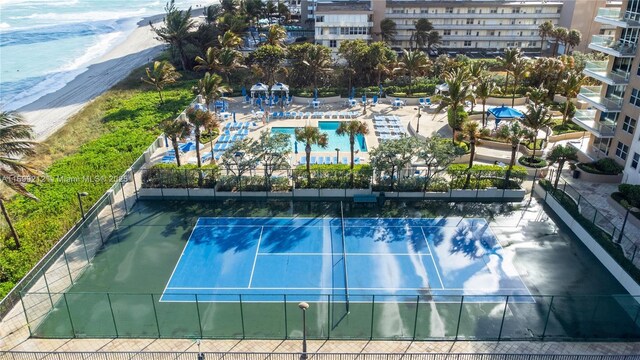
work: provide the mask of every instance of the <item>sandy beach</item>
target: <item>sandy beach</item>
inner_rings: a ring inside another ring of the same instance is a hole
[[[155,16],[139,22],[139,26],[121,43],[89,65],[87,70],[60,89],[44,96],[32,103],[22,107],[17,110],[23,114],[28,123],[32,125],[38,141],[45,139],[65,124],[66,120],[83,108],[87,103],[107,90],[124,78],[134,69],[145,64],[162,50],[163,46],[159,41],[155,39],[148,23],[150,19],[157,20],[160,16]]]

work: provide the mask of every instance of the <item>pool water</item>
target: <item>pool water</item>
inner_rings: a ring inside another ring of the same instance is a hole
[[[345,135],[340,136],[335,133],[340,123],[339,121],[319,121],[319,126],[320,131],[326,133],[328,137],[328,144],[326,148],[322,148],[314,144],[311,149],[312,152],[334,152],[336,148],[347,155],[350,151],[349,137]],[[272,133],[284,133],[290,135],[291,150],[295,151],[296,147],[295,132],[295,127],[273,127],[271,130]],[[363,135],[357,135],[354,149],[363,152],[367,152],[367,146]],[[297,147],[298,153],[304,153],[304,143],[298,142]]]

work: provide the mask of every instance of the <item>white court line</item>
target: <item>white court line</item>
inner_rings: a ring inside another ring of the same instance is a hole
[[[421,226],[421,230],[422,232],[428,248],[429,248],[430,256],[434,265],[434,270],[435,268],[436,273],[441,284],[441,288],[444,289],[444,284],[439,273],[439,271],[435,262],[435,260],[433,256],[433,252],[430,247],[429,243],[423,228]]]
[[[430,253],[351,253],[347,252],[347,256],[416,256],[414,255],[423,256],[430,256]],[[259,256],[287,256],[291,255],[294,256],[323,256],[342,255],[342,253],[260,253]]]
[[[169,279],[161,296],[161,298],[169,287],[168,286],[170,283],[177,268],[180,263],[183,256],[192,236],[195,230],[198,226],[196,224],[192,230],[186,243],[177,262],[176,263]]]
[[[261,231],[260,233],[258,242],[256,248],[256,252],[250,276],[250,280],[248,286],[248,288],[251,288],[252,281],[254,273],[258,255],[260,247],[260,245],[264,229],[264,225],[262,228],[261,226]]]
[[[254,287],[250,290],[278,290],[282,291],[293,290],[333,290],[337,289],[342,290],[345,288],[337,287],[290,287],[286,288],[272,287]],[[239,288],[231,287],[219,287],[213,288],[207,287],[203,288],[199,287],[172,287],[167,289],[180,290],[246,290],[246,287]],[[391,290],[389,291],[398,290],[408,290],[413,291],[424,290],[427,288],[355,288],[349,287],[349,290]],[[473,288],[469,289],[465,288],[444,288],[440,289],[433,289],[440,291],[484,291],[487,289],[479,288],[475,289]],[[467,294],[470,296],[506,296],[506,294],[488,294],[485,293],[481,294]],[[501,288],[500,290],[510,291],[523,290],[528,290],[523,288]],[[218,295],[237,295],[235,294],[215,294]],[[389,296],[395,294],[384,294],[384,296]],[[267,294],[255,294],[258,295],[269,295]],[[521,296],[532,296],[530,295],[518,295]],[[192,294],[181,294],[184,295],[194,295]],[[254,294],[245,294],[249,296]]]

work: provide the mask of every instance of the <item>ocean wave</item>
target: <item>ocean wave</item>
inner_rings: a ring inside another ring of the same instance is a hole
[[[0,106],[4,112],[18,109],[37,100],[43,96],[61,89],[78,75],[84,71],[84,69],[74,69],[76,70],[50,74],[43,76],[23,79],[19,81],[2,83],[3,91],[0,100]]]
[[[110,33],[118,30],[119,25],[117,21],[105,21],[101,22],[87,23],[66,24],[44,27],[36,29],[26,30],[7,31],[2,33],[0,37],[0,47],[17,45],[32,44],[59,40],[64,39],[81,37],[92,36]]]
[[[52,12],[44,13],[36,13],[28,15],[18,16],[10,16],[8,20],[43,20],[59,22],[78,22],[80,21],[85,22],[120,19],[127,18],[144,16],[148,11],[145,7],[130,11],[97,11],[81,12],[59,13]]]
[[[11,27],[8,23],[2,22],[0,22],[0,29],[9,29]]]

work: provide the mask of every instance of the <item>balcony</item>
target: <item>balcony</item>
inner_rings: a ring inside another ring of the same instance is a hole
[[[474,14],[466,13],[418,13],[420,12],[412,13],[393,13],[392,11],[388,11],[384,14],[386,18],[397,19],[417,19],[427,17],[430,19],[460,19],[464,20],[471,17],[478,19],[503,19],[507,20],[514,19],[559,19],[561,14],[553,12],[554,13],[472,13]]]
[[[637,46],[619,42],[614,36],[602,35],[593,35],[591,42],[588,47],[593,50],[599,51],[616,57],[625,58],[631,58],[635,56]]]
[[[587,76],[596,79],[609,85],[624,85],[628,84],[630,72],[625,72],[618,70],[608,71],[608,61],[587,61],[583,73]]]
[[[625,15],[625,11],[620,8],[600,8],[594,20],[597,22],[623,28],[640,28],[640,22],[628,19]]]
[[[601,96],[602,90],[602,86],[583,86],[580,90],[578,97],[578,99],[582,100],[587,102],[597,109],[606,112],[620,112],[622,107],[623,102],[622,98],[614,96],[606,97]]]
[[[600,138],[613,138],[615,134],[616,125],[614,122],[608,121],[602,123],[596,120],[597,110],[577,110],[572,121],[587,131]]]

